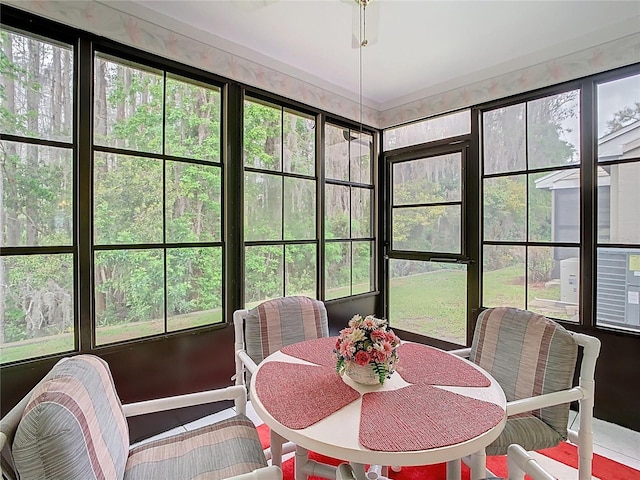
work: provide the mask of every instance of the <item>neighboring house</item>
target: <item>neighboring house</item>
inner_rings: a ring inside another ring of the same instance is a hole
[[[598,193],[597,219],[598,223],[598,242],[606,244],[634,243],[640,236],[640,169],[637,164],[625,163],[607,163],[640,156],[640,121],[636,121],[616,131],[601,137],[598,141]],[[599,248],[597,261],[598,280],[597,314],[599,323],[612,323],[617,325],[640,326],[640,251],[632,249]],[[552,242],[579,242],[579,212],[575,207],[579,202],[579,170],[574,169],[551,173],[535,181],[536,188],[550,190],[552,194]],[[578,251],[568,248],[554,248],[554,257],[556,267],[552,273],[553,278],[560,278],[561,300],[568,303],[577,302]]]

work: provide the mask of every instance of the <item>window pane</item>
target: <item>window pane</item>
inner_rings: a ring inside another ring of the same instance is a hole
[[[356,241],[352,243],[353,255],[353,274],[352,295],[369,292],[375,290],[374,276],[373,249],[374,247],[373,242]]]
[[[461,201],[461,153],[455,153],[393,164],[393,206],[412,204]]]
[[[527,275],[528,295],[527,309],[548,317],[579,322],[579,271],[580,261],[578,248],[542,247],[529,247],[527,258]]]
[[[572,169],[554,172],[529,175],[529,222],[528,235],[530,241],[580,242],[580,173],[578,169]]]
[[[220,162],[220,141],[221,97],[219,88],[197,85],[191,82],[169,77],[166,82],[165,127],[165,153],[169,155]]]
[[[456,265],[428,262],[390,259],[389,264],[389,317],[390,325],[395,329],[400,329],[462,345],[466,344],[467,274],[465,265]]]
[[[640,331],[640,249],[626,248],[615,249],[611,248],[597,248],[597,295],[596,299],[597,313],[596,324],[603,326],[609,326],[627,328],[636,332]]]
[[[285,177],[284,181],[284,216],[284,235],[287,240],[315,239],[316,233],[316,181]]]
[[[101,345],[163,333],[164,329],[164,256],[162,250],[150,250],[127,250],[97,251],[94,256],[95,276],[95,292],[96,344]]]
[[[282,137],[282,108],[253,101],[244,101],[244,166],[277,171],[281,171]]]
[[[161,72],[138,65],[120,63],[98,54],[95,58],[94,103],[94,144],[118,148],[126,148],[145,152],[162,153],[162,144],[163,79]]]
[[[372,221],[371,202],[373,190],[357,187],[351,187],[351,224],[352,228],[351,233],[351,238],[364,238],[372,236],[372,229],[371,225]]]
[[[640,162],[631,162],[633,163],[610,164],[603,168],[603,174],[598,176],[598,217],[599,239],[601,243],[623,243],[640,244],[640,214],[638,210],[640,203]]]
[[[342,186],[327,184],[325,186],[325,207],[326,211],[325,226],[325,237],[329,239],[337,238],[341,238],[345,239],[350,238],[350,188],[347,186]]]
[[[599,166],[597,169],[597,179],[598,183],[597,194],[597,212],[598,234],[598,242],[607,243],[611,236],[610,226],[611,222],[611,209],[610,186],[610,177],[609,173],[610,169]]]
[[[244,209],[245,215],[244,226],[245,241],[282,240],[282,177],[274,175],[259,173],[245,172],[244,199]]]
[[[351,133],[352,140],[350,143],[350,181],[359,183],[368,184],[372,184],[372,177],[371,154],[373,144],[373,140],[372,136],[366,133],[352,132]]]
[[[294,113],[285,110],[283,114],[283,128],[284,146],[283,171],[288,172],[306,175],[315,176],[315,120],[313,117]]]
[[[305,244],[303,245],[286,245],[286,271],[285,276],[286,280],[285,291],[286,296],[301,295],[316,298],[317,274],[317,257],[316,252],[317,246],[314,244]]]
[[[221,215],[222,210],[221,189],[221,167],[166,161],[166,241],[171,242],[189,242],[220,241],[222,224]]]
[[[384,150],[389,150],[418,144],[471,133],[471,119],[470,110],[464,110],[459,112],[428,119],[414,123],[386,130],[384,133]]]
[[[251,308],[258,303],[270,298],[279,297],[284,295],[283,273],[284,268],[283,245],[273,245],[271,246],[254,246],[245,248],[245,302],[246,308]]]
[[[484,174],[488,174],[524,170],[526,166],[525,145],[524,103],[494,110],[483,113],[483,130]]]
[[[528,164],[530,169],[558,166],[580,162],[580,96],[579,91],[575,90],[527,102],[527,134]]]
[[[176,248],[167,250],[167,331],[175,331],[198,326],[222,322],[222,253],[221,248]]]
[[[162,162],[158,160],[96,152],[94,158],[94,240],[96,244],[151,243],[162,243],[163,215]]]
[[[74,104],[73,95],[74,74],[73,61],[73,48],[68,45],[50,43],[0,28],[2,38],[3,65],[0,71],[0,108],[4,111],[0,119],[0,132],[8,134],[44,139],[70,142],[72,137]]]
[[[336,298],[345,297],[351,294],[351,242],[328,242],[325,246],[325,298],[328,300]]]
[[[640,74],[601,84],[597,86],[598,106],[597,123],[598,151],[598,160],[601,162],[640,157],[640,126],[638,120],[640,100]]]
[[[0,145],[1,175],[0,179],[3,225],[0,246],[34,246],[71,245],[73,232],[73,166],[72,151],[67,149],[1,141]]]
[[[491,241],[524,241],[526,237],[526,176],[521,174],[516,176],[502,177],[485,179],[483,196],[484,206],[483,214],[484,228],[484,240]]]
[[[507,246],[496,246],[486,245],[483,249],[483,296],[482,305],[486,307],[508,306],[523,309],[525,308],[525,247]]]
[[[326,124],[325,129],[325,178],[330,179],[349,181],[349,129],[347,129]]]
[[[74,334],[74,299],[73,278],[74,272],[73,257],[70,253],[57,255],[41,255],[7,256],[0,257],[0,273],[2,277],[3,290],[0,299],[2,338],[0,345],[0,364],[57,353],[73,351],[75,343]]]
[[[429,207],[416,207],[396,208],[392,209],[392,248],[396,250],[406,250],[426,252],[438,252],[461,253],[461,205],[440,205]]]

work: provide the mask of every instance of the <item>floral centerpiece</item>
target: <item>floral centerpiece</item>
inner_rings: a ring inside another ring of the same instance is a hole
[[[394,372],[398,359],[397,348],[400,344],[400,340],[388,326],[388,322],[370,315],[363,317],[356,314],[349,322],[348,327],[340,331],[334,351],[337,359],[336,370],[340,375],[346,374],[356,381],[362,383],[373,384],[377,383],[382,384]],[[362,373],[356,374],[358,367],[363,367],[368,369],[359,368],[360,372],[366,371],[373,372],[368,375]]]

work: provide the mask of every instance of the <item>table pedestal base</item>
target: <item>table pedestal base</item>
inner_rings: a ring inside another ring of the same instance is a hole
[[[365,466],[357,463],[351,463],[350,473],[343,463],[338,467],[336,467],[315,461],[308,458],[308,450],[298,446],[295,453],[295,480],[307,480],[309,476],[318,476],[332,480],[336,480],[337,476],[342,480],[388,480],[388,477],[383,476],[388,474],[387,467],[373,466],[369,471],[365,470]],[[484,462],[487,458],[483,454],[475,454],[471,457],[472,469],[472,480],[481,480],[484,476],[479,476],[480,472],[484,472]],[[461,480],[461,460],[454,460],[447,462],[446,473],[446,480]],[[400,471],[398,467],[395,471]]]
[[[468,464],[471,470],[470,475],[470,480],[481,480],[486,478],[486,454],[484,450],[482,450],[473,454],[469,457],[465,457],[465,461],[467,458],[469,459]]]
[[[337,467],[317,462],[308,458],[308,450],[298,446],[297,445],[295,455],[295,480],[307,480],[310,475],[318,476],[332,480],[336,480],[336,473]]]

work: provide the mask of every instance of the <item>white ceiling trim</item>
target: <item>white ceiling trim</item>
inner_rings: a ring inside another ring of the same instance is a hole
[[[640,60],[640,32],[631,35],[546,62],[519,69],[509,73],[424,98],[382,111],[377,122],[384,128],[464,108],[521,93],[557,84],[636,63]]]
[[[518,65],[536,60],[532,57],[519,59],[513,63],[514,72],[478,81],[478,76],[460,78],[448,92],[430,95],[428,90],[404,98],[408,103],[387,108],[369,103],[361,108],[358,102],[351,99],[348,92],[336,92],[336,86],[318,87],[318,79],[284,65],[278,70],[261,64],[256,52],[242,51],[238,44],[233,47],[221,38],[220,45],[228,46],[234,53],[209,45],[206,38],[195,39],[92,0],[53,0],[44,2],[37,0],[4,0],[5,3],[50,19],[183,63],[208,71],[232,80],[247,84],[376,128],[384,128],[554,84],[638,62],[640,58],[640,33],[632,33],[617,40],[579,50],[549,61],[516,69]],[[637,32],[638,16],[616,27],[619,32]],[[581,42],[577,41],[573,48],[578,48]],[[273,59],[269,59],[269,64],[273,65]]]

